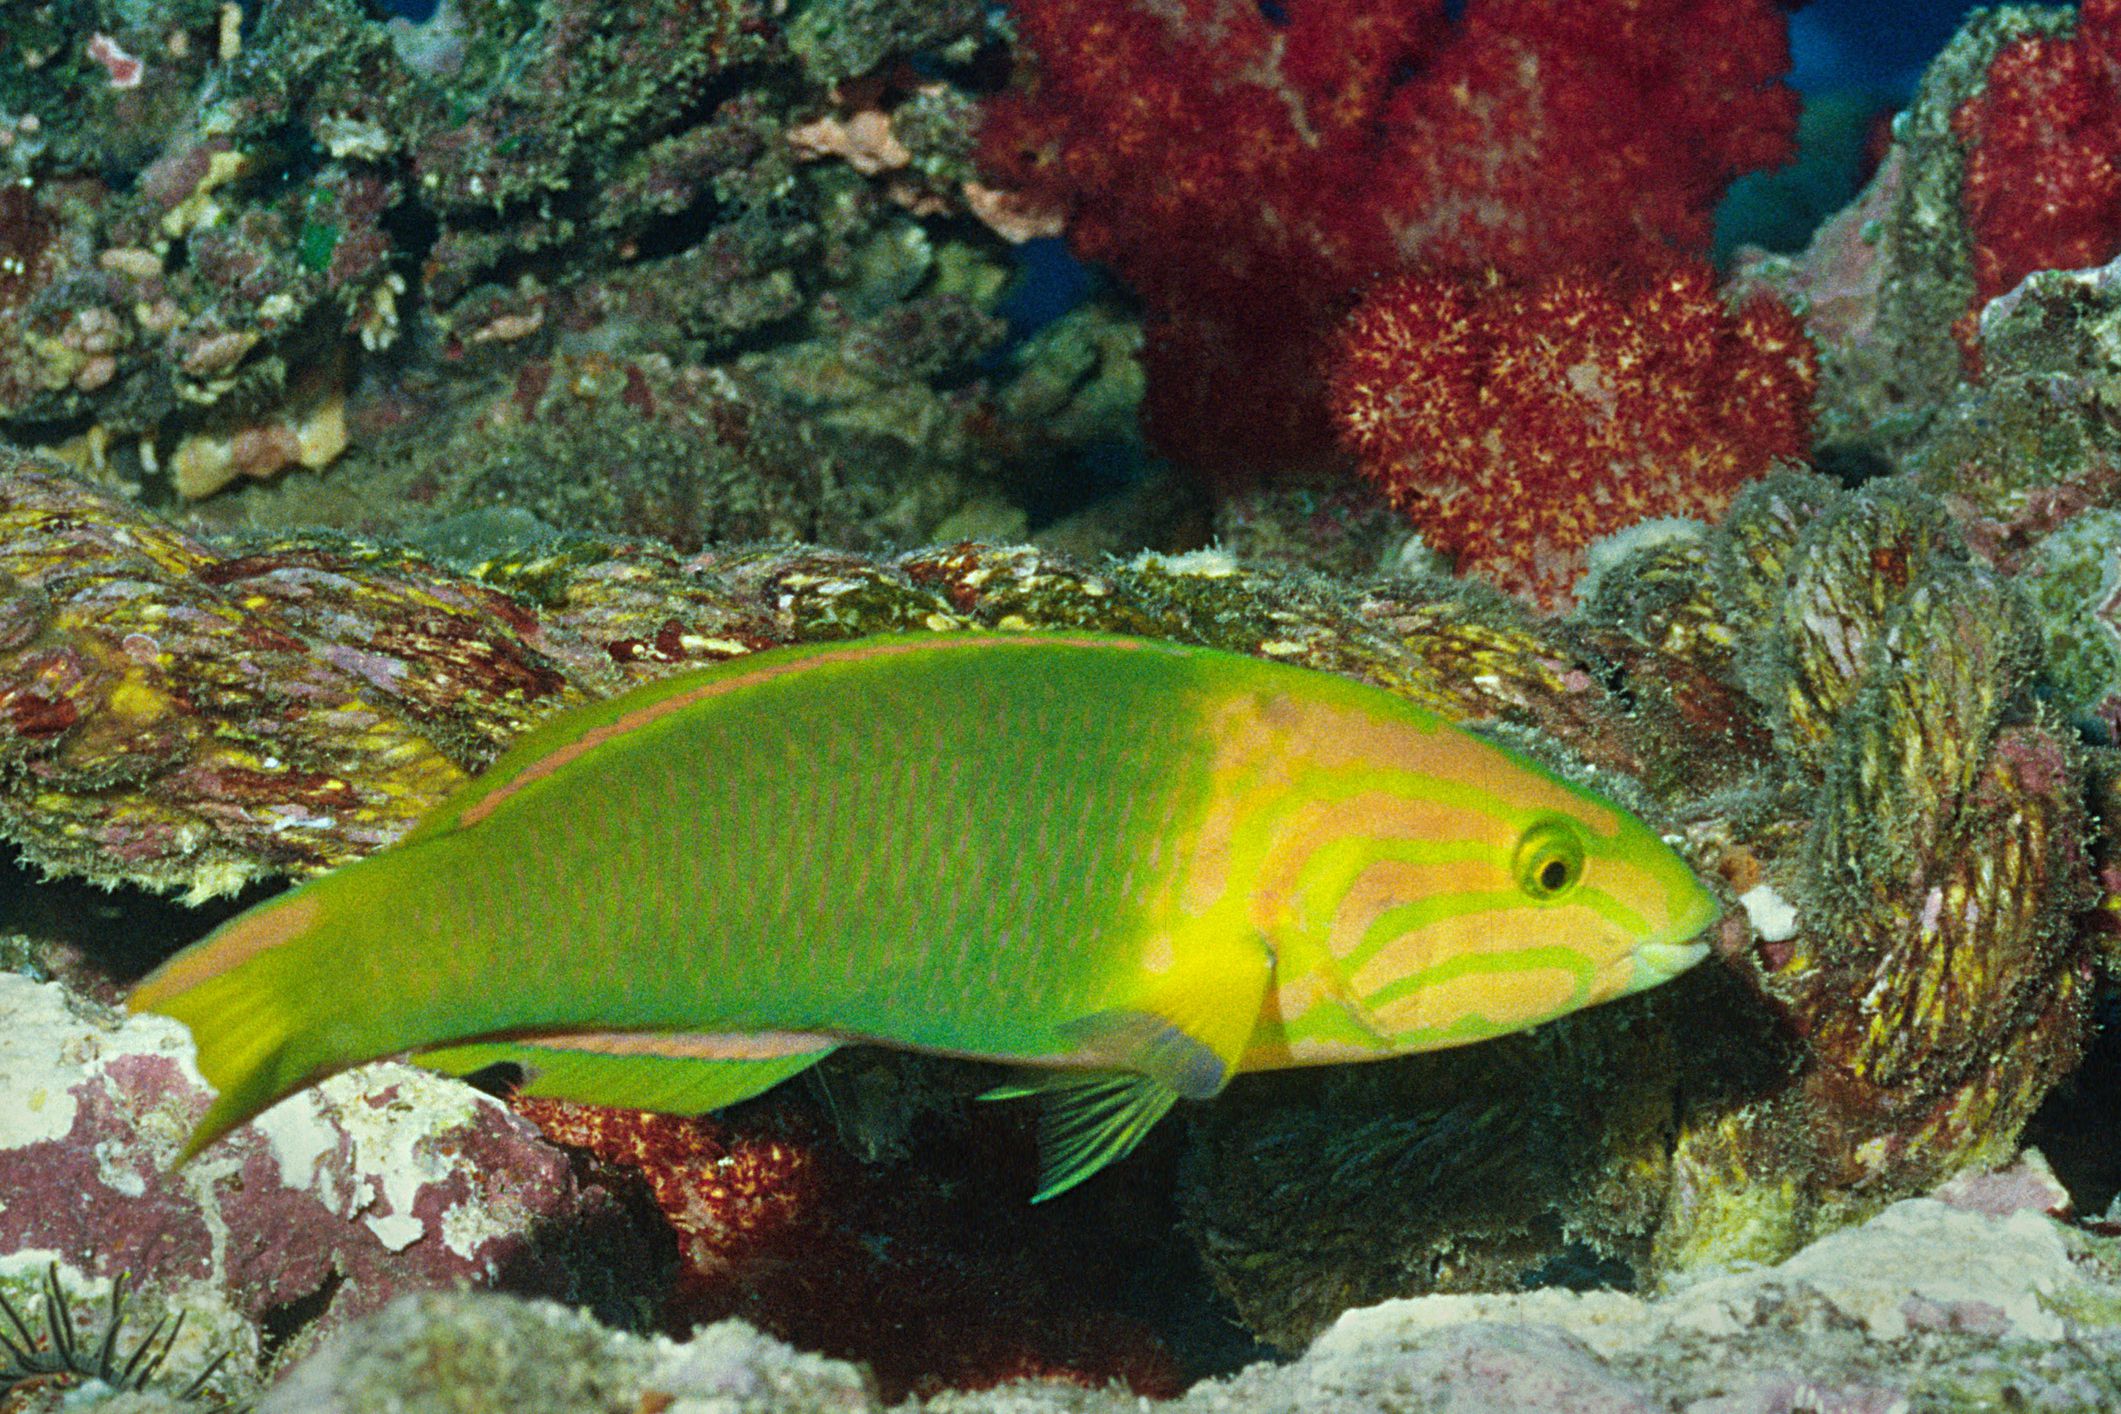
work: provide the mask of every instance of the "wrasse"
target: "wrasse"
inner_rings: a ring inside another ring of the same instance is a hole
[[[1491,1038],[1660,983],[1700,960],[1717,904],[1676,854],[1627,811],[1385,692],[1335,676],[1211,650],[1093,634],[904,634],[774,650],[674,676],[541,723],[395,845],[242,913],[145,979],[129,1003],[187,1024],[217,1097],[189,1142],[186,1158],[282,1098],[354,1064],[398,1054],[452,1075],[514,1062],[529,1094],[679,1113],[699,1113],[758,1094],[852,1042],[1012,1063],[1031,1079],[991,1094],[1043,1093],[1041,1199],[1062,1192],[1126,1153],[1178,1098],[1206,1099],[1242,1071],[1381,1058]]]

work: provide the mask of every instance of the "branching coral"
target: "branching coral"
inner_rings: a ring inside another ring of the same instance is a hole
[[[1755,296],[1733,313],[1721,303],[1706,265],[1682,264],[1641,285],[1565,275],[1523,287],[1411,274],[1387,282],[1371,293],[1347,322],[1330,382],[1334,411],[1365,472],[1457,566],[1549,607],[1567,603],[1591,541],[1649,517],[1715,517],[1743,483],[1805,449],[1816,370],[1812,350],[1794,316],[1771,296]]]

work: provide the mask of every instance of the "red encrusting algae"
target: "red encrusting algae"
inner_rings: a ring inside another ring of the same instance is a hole
[[[1124,1253],[1089,1250],[1067,1215],[1029,1205],[1031,1157],[979,1139],[1011,1141],[997,1115],[975,1129],[969,1154],[944,1153],[918,1167],[858,1163],[807,1111],[765,1100],[738,1118],[682,1117],[519,1096],[511,1103],[554,1141],[640,1175],[679,1240],[680,1275],[663,1318],[674,1333],[734,1315],[802,1348],[868,1363],[887,1402],[948,1389],[978,1389],[1017,1379],[1048,1379],[1098,1387],[1120,1379],[1141,1395],[1171,1398],[1185,1385],[1179,1366],[1152,1331],[1118,1313],[1096,1291],[1123,1280]],[[976,1178],[952,1178],[956,1159]]]

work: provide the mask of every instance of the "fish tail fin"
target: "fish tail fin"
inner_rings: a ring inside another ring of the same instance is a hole
[[[195,946],[175,956],[139,984],[127,999],[128,1010],[164,1015],[185,1024],[195,1043],[199,1071],[218,1093],[176,1160],[185,1163],[224,1135],[323,1074],[364,1057],[332,1058],[318,1040],[330,1030],[314,1012],[320,993],[312,977],[307,987],[288,945],[306,940],[322,915],[315,899],[302,891],[239,916]]]
[[[203,1047],[200,1067],[216,1084],[216,1096],[180,1150],[173,1166],[181,1167],[230,1132],[253,1119],[280,1100],[302,1088],[313,1072],[288,1062],[288,1048],[284,1041],[266,1048],[254,1048],[253,1056],[219,1065],[219,1080],[207,1070]]]

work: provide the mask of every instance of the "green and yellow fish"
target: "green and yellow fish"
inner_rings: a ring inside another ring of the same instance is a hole
[[[1329,675],[1210,650],[1103,635],[904,634],[764,652],[663,680],[542,723],[397,844],[242,913],[143,981],[130,1004],[186,1023],[217,1095],[185,1157],[293,1092],[356,1063],[399,1054],[453,1075],[517,1062],[528,1093],[686,1114],[753,1096],[852,1042],[1007,1062],[1038,1078],[995,1094],[1046,1093],[1040,1199],[1062,1192],[1128,1151],[1177,1098],[1208,1098],[1240,1071],[1381,1058],[1492,1038],[1660,983],[1700,960],[1717,905],[1677,855],[1628,812],[1383,691]]]

